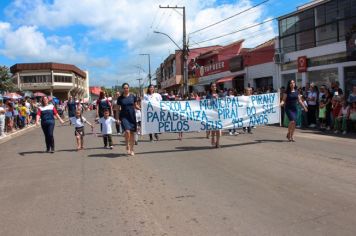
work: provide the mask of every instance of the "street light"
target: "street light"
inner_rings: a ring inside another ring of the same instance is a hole
[[[151,80],[151,67],[150,58],[150,54],[144,53],[138,55],[144,56],[148,56],[149,68],[149,74],[148,75],[149,79],[149,83],[150,85],[152,81]]]
[[[156,31],[152,31],[157,34],[161,34],[166,36],[177,46],[179,50],[182,50],[180,46],[167,34],[162,32]]]

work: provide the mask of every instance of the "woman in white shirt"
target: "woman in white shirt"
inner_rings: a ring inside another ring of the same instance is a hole
[[[155,92],[155,88],[154,85],[150,84],[147,89],[147,93],[144,96],[144,100],[153,103],[153,104],[158,103],[161,101],[162,101],[162,96],[158,93]],[[159,138],[158,133],[155,133],[154,135],[157,141],[159,140]],[[151,134],[149,134],[150,140],[152,143],[153,139],[153,135]]]
[[[310,91],[308,91],[307,99],[308,107],[308,117],[309,127],[311,128],[315,128],[316,126],[316,118],[317,104],[317,100],[318,96],[314,83],[311,83],[310,87]]]

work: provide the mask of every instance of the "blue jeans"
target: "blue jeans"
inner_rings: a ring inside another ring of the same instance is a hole
[[[54,121],[52,122],[45,122],[41,123],[42,129],[45,136],[46,148],[47,151],[52,150],[54,150],[54,138],[53,133],[55,124]]]

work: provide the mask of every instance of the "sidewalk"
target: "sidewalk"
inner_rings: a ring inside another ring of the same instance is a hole
[[[23,135],[23,134],[31,131],[37,128],[39,128],[39,126],[37,126],[33,124],[34,125],[30,125],[22,129],[18,130],[16,130],[16,131],[9,134],[5,134],[7,135],[3,137],[0,137],[0,144],[4,143],[16,137]]]

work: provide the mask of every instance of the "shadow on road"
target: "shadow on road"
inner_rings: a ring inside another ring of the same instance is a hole
[[[34,154],[43,154],[47,152],[44,151],[30,151],[26,152],[19,152],[18,154],[22,156]]]
[[[110,153],[104,153],[100,154],[94,154],[88,155],[88,157],[103,158],[113,158],[124,157],[128,156],[126,154]]]

